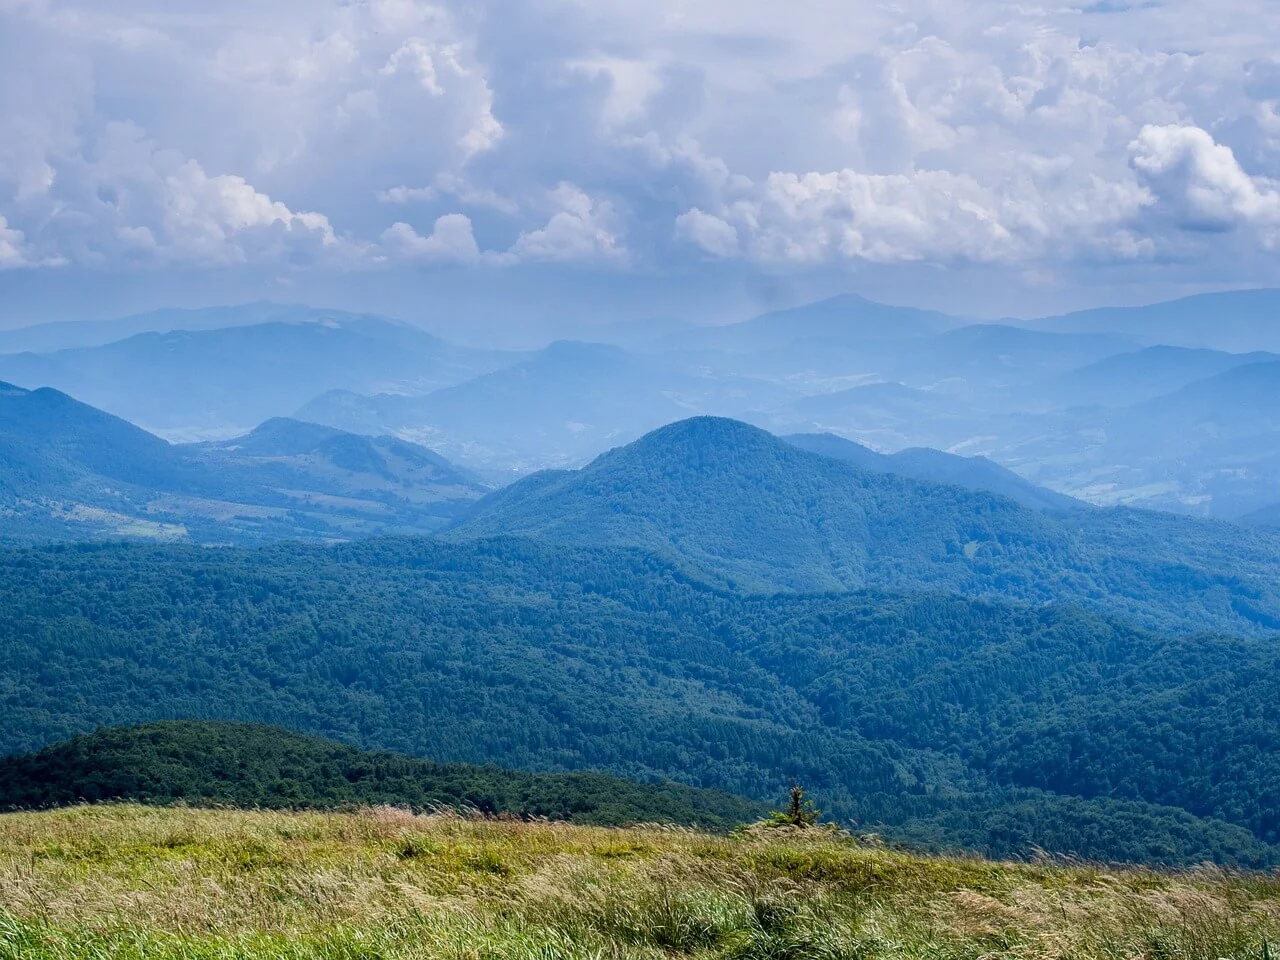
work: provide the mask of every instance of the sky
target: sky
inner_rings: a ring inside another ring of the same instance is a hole
[[[1271,0],[1096,0],[1092,2],[744,0],[475,0],[459,4],[389,0],[0,0],[0,326],[264,298],[375,310],[489,331],[509,325],[676,316],[716,321],[843,291],[981,316],[1034,315],[1095,304],[1144,302],[1207,289],[1280,284],[1280,5]]]

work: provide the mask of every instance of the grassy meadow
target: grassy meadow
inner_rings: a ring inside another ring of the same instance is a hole
[[[406,960],[420,958],[768,958],[1153,958],[1271,958],[1280,939],[1280,883],[1274,877],[1204,869],[1176,874],[1085,865],[1019,864],[915,856],[819,831],[750,831],[744,835],[718,836],[662,827],[615,829],[464,818],[450,814],[420,816],[387,807],[340,813],[290,813],[103,805],[0,816],[0,957],[4,960],[206,960]]]

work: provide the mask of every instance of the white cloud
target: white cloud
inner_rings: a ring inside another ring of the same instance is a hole
[[[439,84],[435,64],[435,52],[429,44],[420,38],[414,37],[408,39],[393,53],[378,73],[382,76],[394,76],[399,73],[406,72],[415,76],[423,89],[434,96],[442,96],[445,90]]]
[[[481,255],[473,234],[471,220],[463,214],[450,214],[439,217],[435,222],[432,233],[425,237],[419,234],[407,223],[397,221],[382,234],[382,244],[401,258],[431,263],[446,263],[467,264],[479,262]]]
[[[1280,5],[1262,0],[1166,0],[1094,16],[1077,5],[927,0],[914,4],[685,0],[357,0],[228,0],[217,7],[144,0],[0,1],[0,202],[6,258],[112,266],[161,261],[226,267],[267,263],[364,265],[376,256],[456,263],[591,263],[604,270],[664,268],[696,247],[713,257],[799,270],[835,263],[997,265],[1019,278],[1067,267],[1179,257],[1204,278],[1272,280],[1280,219],[1280,74],[1272,38],[1280,33]],[[424,237],[402,222],[420,222],[387,204],[434,203],[470,214],[481,237],[509,237],[482,254],[470,223],[443,219]]]
[[[386,203],[403,204],[418,202],[433,202],[445,197],[451,197],[469,206],[490,208],[512,216],[519,211],[519,204],[491,189],[475,186],[462,177],[451,173],[445,172],[437,175],[432,185],[425,187],[398,186],[378,192],[378,199]]]
[[[1133,235],[1133,222],[1150,200],[1138,185],[1092,180],[1056,197],[1027,162],[1022,178],[1007,178],[996,185],[984,185],[971,175],[924,169],[907,174],[871,175],[848,169],[829,172],[773,172],[762,182],[728,191],[715,215],[694,207],[676,219],[678,230],[705,250],[722,257],[738,253],[764,263],[809,265],[858,260],[883,264],[918,262],[1016,263],[1047,258],[1102,254],[1136,259],[1151,254],[1151,247]]]
[[[324,246],[336,245],[338,241],[328,220],[323,214],[312,212],[294,212],[285,205],[258,191],[240,176],[224,174],[210,177],[196,161],[189,159],[164,175],[163,203],[165,208],[164,229],[177,252],[200,259],[242,258],[245,252],[236,242],[240,234],[259,228],[278,227],[288,234],[311,235]]]
[[[6,218],[0,214],[0,270],[37,266],[42,264],[38,259],[33,257],[27,248],[25,235],[22,231],[9,227]]]
[[[1230,148],[1216,142],[1208,132],[1198,127],[1182,125],[1149,126],[1145,126],[1131,146],[1134,166],[1156,197],[1173,208],[1180,223],[1192,229],[1227,230],[1244,224],[1260,227],[1267,243],[1275,243],[1280,233],[1280,182],[1251,177],[1241,166]]]
[[[733,256],[738,251],[739,241],[737,230],[725,220],[694,207],[676,218],[677,234],[690,240],[708,253],[721,258]]]
[[[613,225],[617,218],[612,205],[607,201],[596,201],[572,184],[562,183],[549,195],[552,202],[560,208],[542,228],[522,233],[509,251],[511,256],[522,261],[556,261],[561,262],[622,259],[625,255]]]

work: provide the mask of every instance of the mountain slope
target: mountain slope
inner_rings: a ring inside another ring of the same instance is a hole
[[[933,594],[734,595],[690,580],[671,564],[634,550],[556,548],[513,539],[454,545],[426,539],[381,539],[333,546],[282,545],[252,550],[108,545],[0,551],[0,751],[31,749],[99,726],[191,717],[278,724],[370,748],[528,769],[604,769],[643,780],[672,778],[775,802],[796,777],[831,814],[939,845],[976,844],[1004,855],[1027,855],[1031,844],[1107,859],[1280,863],[1275,783],[1280,783],[1280,723],[1272,706],[1280,695],[1275,638],[1171,637],[1069,607],[1036,608]]]
[[[368,438],[294,421],[270,421],[240,441],[176,447],[123,420],[47,388],[31,391],[0,383],[0,508],[5,514],[5,539],[123,535],[194,539],[216,542],[435,530],[485,492],[485,486],[429,450],[390,437]]]
[[[669,426],[601,457],[580,471],[537,474],[486,497],[448,536],[458,540],[517,534],[559,543],[633,545],[677,558],[698,574],[751,590],[829,590],[863,586],[949,589],[972,595],[1004,595],[1034,602],[1077,601],[1129,612],[1149,623],[1211,625],[1233,630],[1280,625],[1280,588],[1272,575],[1280,556],[1280,540],[1265,534],[1178,518],[1133,512],[1083,511],[1059,519],[991,494],[865,470],[796,448],[756,428],[730,420],[698,418]]]
[[[1087,508],[1085,503],[1036,485],[984,457],[964,457],[926,448],[913,448],[889,455],[881,454],[853,441],[831,434],[801,434],[781,437],[788,443],[806,451],[853,464],[861,469],[904,476],[927,481],[994,493],[1034,510],[1065,511]]]
[[[760,807],[744,799],[670,783],[646,785],[599,773],[529,773],[459,764],[441,764],[384,751],[374,752],[272,726],[196,721],[169,721],[125,728],[103,729],[29,753],[0,757],[0,810],[44,808],[82,802],[118,801],[229,805],[251,808],[329,808],[352,804],[410,806],[418,810],[443,806],[595,824],[672,823],[722,829],[754,819]]]
[[[25,386],[53,386],[93,405],[172,438],[234,435],[273,416],[286,415],[326,390],[427,392],[511,363],[515,356],[452,346],[412,326],[381,318],[312,310],[299,319],[212,330],[145,333],[102,346],[63,350],[50,353],[0,356],[0,377]]]
[[[31,391],[0,383],[0,515],[5,519],[0,531],[5,539],[33,537],[76,537],[106,533],[171,538],[187,535],[178,518],[149,514],[144,505],[160,490],[208,488],[214,480],[163,440],[119,419],[48,388]]]

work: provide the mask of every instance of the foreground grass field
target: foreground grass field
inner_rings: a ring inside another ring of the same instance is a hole
[[[248,958],[279,960],[398,960],[402,958],[801,958],[1271,958],[1280,935],[1280,883],[1273,877],[1201,871],[1180,874],[916,857],[811,832],[722,837],[659,828],[618,830],[537,823],[474,821],[450,815],[420,816],[386,808],[338,814],[258,812],[101,806],[0,816],[0,955],[4,960]]]

